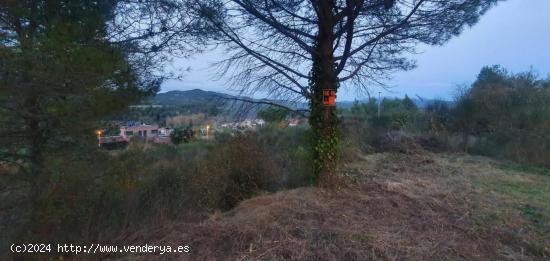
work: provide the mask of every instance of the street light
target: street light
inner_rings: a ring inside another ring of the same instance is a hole
[[[381,107],[381,92],[379,92],[378,107],[378,117],[380,117]]]
[[[100,141],[102,140],[100,140],[102,133],[102,131],[101,130],[97,130],[96,133],[96,135],[98,139],[98,147],[101,147],[101,143]]]

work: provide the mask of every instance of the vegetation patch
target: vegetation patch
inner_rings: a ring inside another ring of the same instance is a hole
[[[329,259],[345,257],[350,260],[375,259],[391,260],[396,258],[417,259],[526,259],[543,260],[549,256],[548,247],[550,239],[540,225],[546,218],[546,208],[536,204],[548,194],[543,185],[533,188],[534,192],[526,193],[520,189],[495,189],[503,186],[499,180],[508,178],[508,183],[521,187],[526,180],[540,178],[542,182],[550,182],[550,178],[520,172],[504,171],[494,166],[499,162],[482,157],[453,154],[417,154],[386,153],[364,156],[359,160],[346,165],[340,172],[342,182],[338,189],[302,188],[257,197],[241,202],[234,210],[221,214],[216,214],[201,223],[182,223],[166,228],[130,233],[135,242],[192,242],[194,259],[210,257],[240,259]],[[523,205],[519,205],[513,200],[519,195],[524,195]]]

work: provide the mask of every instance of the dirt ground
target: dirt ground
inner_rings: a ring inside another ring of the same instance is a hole
[[[479,157],[455,154],[436,154],[426,153],[410,155],[382,153],[364,156],[359,160],[346,165],[340,172],[341,184],[333,191],[316,188],[303,188],[259,196],[245,201],[229,212],[214,214],[202,221],[175,223],[152,229],[129,233],[118,238],[121,245],[138,244],[189,245],[192,253],[181,255],[168,254],[151,256],[123,256],[121,259],[202,260],[458,260],[544,260],[550,258],[550,176],[547,172],[521,168],[515,165]]]

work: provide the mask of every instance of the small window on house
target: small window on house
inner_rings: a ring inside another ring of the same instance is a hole
[[[126,131],[125,134],[127,136],[133,136],[133,131]]]

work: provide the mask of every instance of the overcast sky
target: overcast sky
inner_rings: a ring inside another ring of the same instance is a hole
[[[483,66],[499,64],[512,72],[520,72],[532,69],[540,75],[544,77],[550,76],[550,0],[507,0],[492,9],[472,28],[468,28],[459,36],[451,40],[443,46],[419,46],[420,54],[412,56],[417,62],[418,67],[411,71],[395,73],[393,80],[387,83],[391,87],[391,91],[382,90],[382,96],[396,96],[401,97],[405,95],[414,96],[418,95],[424,98],[440,98],[449,99],[457,85],[468,84],[474,81],[479,71]],[[197,88],[207,90],[227,92],[225,81],[215,81],[215,72],[208,67],[224,54],[215,51],[197,55],[188,60],[179,60],[174,64],[174,68],[190,68],[181,81],[168,81],[162,85],[162,92],[173,90],[187,90]],[[346,100],[363,99],[365,96],[359,96],[351,89],[339,92],[338,101]],[[379,89],[373,89],[372,93],[378,93]]]

